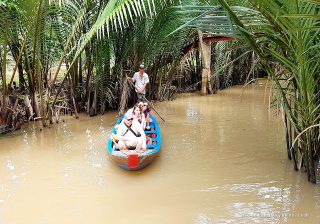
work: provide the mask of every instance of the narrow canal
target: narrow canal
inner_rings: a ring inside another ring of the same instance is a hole
[[[23,224],[92,223],[96,224],[109,223],[162,223],[193,223],[197,224],[218,223],[320,223],[320,187],[307,182],[306,175],[301,172],[295,172],[291,163],[286,156],[283,124],[280,116],[272,110],[268,110],[268,98],[265,94],[265,84],[262,82],[246,88],[243,93],[242,87],[234,87],[220,92],[216,95],[202,97],[195,94],[182,94],[175,101],[156,103],[156,109],[166,120],[165,124],[158,119],[162,133],[163,143],[160,155],[150,166],[143,170],[135,172],[123,171],[108,160],[105,143],[116,120],[116,111],[92,118],[82,115],[78,121],[73,118],[66,118],[65,122],[40,131],[36,124],[31,124],[24,129],[8,135],[0,136],[0,224]]]

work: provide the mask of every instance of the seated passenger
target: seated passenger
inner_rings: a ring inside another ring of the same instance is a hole
[[[120,123],[117,130],[116,137],[118,141],[118,145],[121,150],[135,149],[138,150],[146,150],[146,136],[141,126],[134,118],[132,113],[126,113],[122,123]]]
[[[148,130],[150,130],[150,126],[149,125],[151,121],[150,114],[151,110],[148,106],[148,104],[149,103],[145,102],[144,101],[142,109],[142,113],[145,115],[146,125],[145,129]]]
[[[143,130],[145,129],[146,123],[145,117],[143,113],[141,112],[141,108],[137,105],[135,106],[134,106],[133,110],[133,114],[134,120],[138,121],[140,123]]]
[[[139,101],[137,104],[140,108],[143,107],[143,103],[145,103],[143,101]]]

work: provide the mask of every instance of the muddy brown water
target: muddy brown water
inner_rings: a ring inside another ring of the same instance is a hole
[[[166,120],[165,124],[159,120],[163,142],[160,155],[150,166],[141,171],[131,172],[122,170],[108,160],[105,143],[116,120],[116,113],[112,112],[92,118],[81,116],[79,120],[67,117],[65,122],[40,131],[36,124],[32,124],[20,131],[0,137],[0,224],[19,224],[96,223],[193,223],[197,224],[218,223],[320,223],[320,190],[319,186],[308,183],[304,172],[295,172],[286,155],[283,124],[279,116],[268,110],[268,101],[263,83],[246,88],[242,95],[242,87],[235,87],[220,92],[216,95],[202,97],[195,94],[182,94],[175,101],[156,103],[156,109]]]

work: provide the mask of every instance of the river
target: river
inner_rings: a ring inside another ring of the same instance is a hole
[[[158,223],[197,224],[220,223],[320,223],[320,187],[308,182],[305,173],[294,171],[293,165],[287,158],[285,147],[284,131],[281,115],[272,110],[268,110],[268,97],[269,91],[265,91],[265,82],[261,81],[243,90],[241,85],[221,91],[217,94],[203,97],[193,93],[179,95],[175,101],[156,103],[156,109],[167,122],[158,121],[161,129],[163,142],[160,154],[151,165],[141,171],[131,172],[122,170],[108,160],[105,143],[116,120],[116,111],[92,118],[82,114],[78,120],[70,117],[65,118],[65,122],[40,130],[37,123],[32,123],[23,129],[11,134],[0,136],[0,224],[49,224],[66,223],[70,224],[105,223]]]

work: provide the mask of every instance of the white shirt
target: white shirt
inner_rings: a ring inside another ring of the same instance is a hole
[[[129,130],[128,129],[123,120],[118,127],[116,135],[117,139],[127,141],[133,141],[138,138],[142,138],[143,144],[144,146],[146,143],[146,136],[143,130],[141,125],[138,121],[134,120],[133,121],[131,127],[131,128],[136,134],[140,133],[141,135],[141,137],[137,137]]]
[[[142,78],[139,72],[135,72],[133,78],[133,82],[135,82],[135,86],[137,90],[140,90],[145,84],[149,83],[149,79],[148,74],[145,73],[144,72]],[[145,88],[143,91],[143,94],[147,93],[146,92]]]

